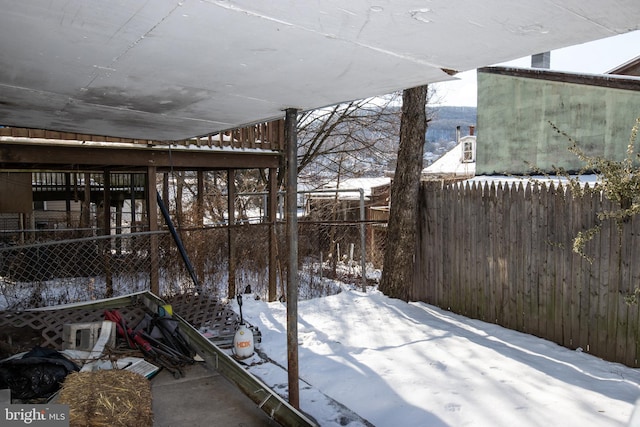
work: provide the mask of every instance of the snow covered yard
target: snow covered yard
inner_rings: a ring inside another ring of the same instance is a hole
[[[447,312],[423,303],[408,303],[388,298],[376,290],[365,293],[345,287],[341,294],[299,302],[299,330],[300,400],[302,409],[317,419],[321,426],[348,424],[340,416],[337,409],[318,396],[318,391],[345,405],[376,426],[623,426],[627,424],[640,393],[640,371],[615,363],[607,362],[582,352],[568,350],[546,340]],[[286,341],[286,306],[281,302],[268,303],[248,297],[244,299],[243,311],[245,319],[260,328],[263,338],[260,350],[281,366],[287,366]],[[283,391],[287,384],[286,373],[275,364],[265,363],[248,368],[276,391]],[[352,420],[351,426],[363,424]]]

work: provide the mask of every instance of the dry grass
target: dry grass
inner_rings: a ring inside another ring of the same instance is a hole
[[[69,405],[70,426],[105,427],[144,427],[153,425],[152,400],[150,383],[145,377],[132,372],[121,370],[101,370],[103,371],[73,373],[66,377],[60,393],[58,403]]]

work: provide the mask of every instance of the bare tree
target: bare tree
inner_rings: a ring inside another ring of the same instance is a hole
[[[298,138],[299,143],[298,160],[298,172],[301,183],[312,182],[316,185],[335,179],[339,171],[345,178],[365,176],[372,171],[379,173],[381,165],[386,166],[395,157],[399,118],[398,94],[392,94],[382,97],[370,98],[337,105],[332,107],[306,112],[299,117]]]
[[[391,188],[391,202],[384,261],[384,266],[380,286],[382,292],[391,297],[407,300],[413,282],[414,272],[415,250],[417,238],[418,200],[427,122],[426,107],[428,86],[422,86],[404,90],[400,131],[400,138],[396,169]]]
[[[399,93],[354,101],[303,113],[299,116],[298,137],[299,146],[298,157],[298,172],[300,176],[300,183],[311,182],[317,187],[334,180],[339,173],[342,179],[365,176],[374,172],[378,177],[381,167],[387,167],[395,162],[399,123]],[[226,190],[227,182],[226,173],[209,172],[204,175],[205,183],[204,212],[214,221],[222,220],[226,207]],[[265,170],[237,170],[234,177],[237,193],[261,192],[267,188],[267,180]],[[239,218],[243,218],[250,209],[257,209],[260,202],[260,198],[245,198],[238,201]],[[195,180],[185,180],[177,176],[181,191],[189,192],[193,200],[196,196]],[[279,188],[283,185],[283,167],[278,172]]]

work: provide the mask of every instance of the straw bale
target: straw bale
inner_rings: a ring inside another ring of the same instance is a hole
[[[79,372],[68,375],[63,384],[59,396],[58,403],[69,405],[70,427],[150,427],[153,423],[151,385],[149,381],[141,375],[126,370],[103,370],[90,372]]]

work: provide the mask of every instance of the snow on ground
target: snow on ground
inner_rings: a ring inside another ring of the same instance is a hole
[[[336,295],[299,302],[299,344],[300,406],[323,426],[364,424],[340,415],[339,410],[322,398],[322,393],[336,400],[376,426],[581,426],[623,426],[627,424],[640,393],[640,371],[619,364],[607,362],[582,352],[569,350],[548,341],[477,320],[472,320],[423,303],[410,303],[388,298],[374,289],[367,293],[346,288]],[[277,365],[287,366],[286,339],[286,305],[280,302],[268,303],[247,297],[242,307],[245,320],[260,328],[262,335],[260,350],[275,362],[252,366],[248,369],[278,392],[286,393],[287,376]]]

